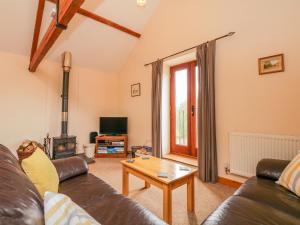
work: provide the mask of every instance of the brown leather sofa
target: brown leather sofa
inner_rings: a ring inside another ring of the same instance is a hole
[[[281,225],[300,225],[300,198],[297,196],[274,182],[279,179],[282,172],[289,162],[289,161],[269,159],[263,159],[258,163],[256,171],[256,177],[253,177],[248,180],[236,191],[234,195],[229,198],[216,209],[202,224],[205,225]]]
[[[103,225],[165,225],[165,223],[143,207],[129,199],[119,194],[110,186],[100,179],[88,173],[88,168],[86,163],[80,157],[71,157],[73,158],[55,160],[54,164],[58,172],[60,181],[59,192],[68,195],[75,202],[83,208],[98,221]],[[40,225],[44,224],[43,207],[43,200],[34,186],[21,169],[18,161],[12,153],[4,146],[0,144],[0,225]]]

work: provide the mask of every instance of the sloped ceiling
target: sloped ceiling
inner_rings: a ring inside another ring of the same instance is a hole
[[[62,34],[46,56],[45,59],[59,61],[62,51],[71,51],[73,55],[73,62],[79,66],[91,68],[111,73],[117,73],[125,62],[131,51],[139,39],[87,18],[80,15],[76,14],[66,30]],[[2,0],[0,3],[1,12],[0,17],[0,27],[1,31],[0,42],[0,51],[6,51],[18,54],[26,55],[30,54],[32,40],[37,6],[39,0]],[[138,7],[135,0],[86,0],[82,7],[86,9],[129,28],[143,35],[143,30],[158,5],[159,0],[148,0],[146,7]],[[50,12],[55,7],[54,4],[47,2],[45,8],[40,38],[42,37],[51,21]]]

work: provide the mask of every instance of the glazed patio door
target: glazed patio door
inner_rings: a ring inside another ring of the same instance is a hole
[[[170,71],[171,75],[171,88],[170,86],[171,94],[171,118],[170,122],[171,134],[171,153],[175,154],[179,154],[183,155],[196,157],[197,153],[196,122],[196,92],[197,88],[196,65],[196,61],[191,62],[182,64],[171,67]]]

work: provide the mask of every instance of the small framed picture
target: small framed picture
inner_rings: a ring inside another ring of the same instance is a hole
[[[259,59],[259,74],[261,75],[273,73],[279,72],[283,72],[285,68],[284,65],[284,55],[282,54],[278,54],[280,55],[275,55],[262,58]]]
[[[141,94],[141,87],[140,83],[135,83],[137,84],[132,84],[131,87],[131,96],[133,97],[140,96]]]

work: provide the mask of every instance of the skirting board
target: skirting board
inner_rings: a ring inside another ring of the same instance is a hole
[[[217,182],[224,185],[235,188],[239,188],[243,183],[236,181],[232,180],[222,177],[218,177],[218,181]],[[195,176],[198,176],[198,173],[195,173]]]
[[[228,179],[223,177],[219,177],[218,179],[218,183],[222,183],[221,184],[236,188],[239,188],[242,184],[242,183]]]

